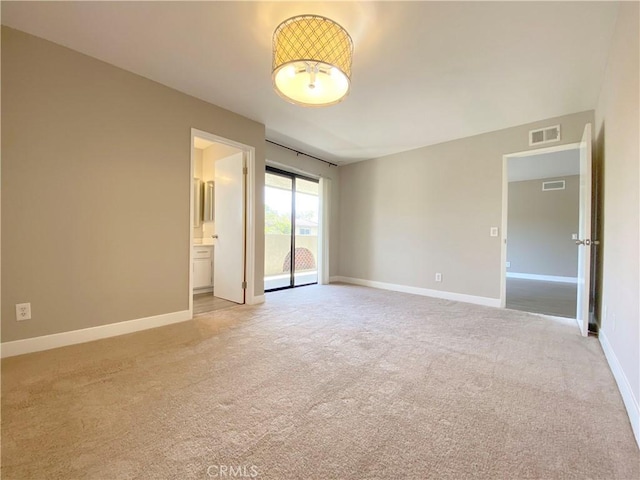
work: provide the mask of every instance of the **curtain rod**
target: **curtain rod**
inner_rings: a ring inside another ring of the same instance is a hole
[[[266,139],[266,142],[270,143],[277,146],[287,149],[294,152],[298,155],[303,155],[317,160],[328,164],[332,166],[339,166],[336,164],[319,158],[294,149]]]

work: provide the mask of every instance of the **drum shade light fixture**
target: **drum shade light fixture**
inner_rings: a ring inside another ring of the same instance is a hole
[[[272,81],[276,92],[286,100],[298,105],[315,107],[333,105],[343,100],[349,92],[353,49],[353,42],[346,30],[330,19],[315,15],[300,15],[285,20],[274,30],[273,39]]]

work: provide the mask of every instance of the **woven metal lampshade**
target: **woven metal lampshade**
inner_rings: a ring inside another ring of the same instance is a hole
[[[287,19],[277,27],[273,36],[273,53],[272,78],[275,90],[280,96],[293,103],[305,106],[325,106],[335,104],[343,100],[349,92],[350,84],[353,44],[350,36],[340,25],[325,17],[313,15],[302,15]]]

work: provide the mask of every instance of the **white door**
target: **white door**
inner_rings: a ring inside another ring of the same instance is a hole
[[[244,154],[240,152],[215,162],[215,196],[214,273],[214,296],[238,303],[245,303],[243,283],[245,279],[245,238],[244,225],[245,207]]]
[[[577,322],[583,336],[587,336],[588,332],[589,312],[589,304],[591,261],[591,208],[592,186],[592,138],[591,125],[589,122],[585,127],[580,146],[580,178],[579,209],[579,238],[576,242],[578,249],[578,274],[577,297]]]

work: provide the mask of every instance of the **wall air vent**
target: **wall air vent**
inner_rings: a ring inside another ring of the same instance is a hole
[[[564,190],[565,188],[565,182],[566,181],[563,180],[559,181],[551,181],[543,182],[542,185],[542,190],[545,191],[560,190]]]
[[[533,130],[529,131],[529,146],[531,146],[555,142],[560,141],[560,125],[554,125],[556,126],[546,127],[541,129]]]

